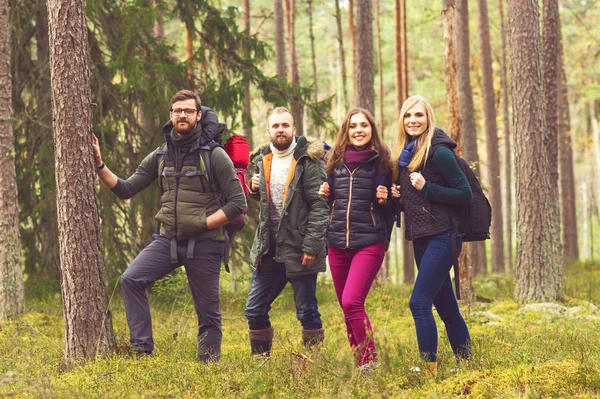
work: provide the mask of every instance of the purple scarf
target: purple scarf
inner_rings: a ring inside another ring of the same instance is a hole
[[[358,167],[376,154],[376,151],[369,149],[357,150],[352,146],[348,145],[350,146],[346,146],[345,153],[345,162],[351,173]]]

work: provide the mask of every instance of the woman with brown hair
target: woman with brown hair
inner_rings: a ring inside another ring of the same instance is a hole
[[[373,116],[366,109],[356,108],[349,112],[341,126],[326,164],[327,182],[322,184],[319,194],[331,202],[331,216],[327,234],[329,263],[334,285],[339,303],[343,310],[348,338],[359,369],[369,370],[377,366],[377,354],[375,348],[372,329],[364,304],[373,282],[380,268],[389,242],[388,213],[386,212],[389,187],[391,183],[390,151],[383,141],[377,129]]]

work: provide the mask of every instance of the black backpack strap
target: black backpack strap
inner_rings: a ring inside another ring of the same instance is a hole
[[[460,287],[460,280],[459,261],[458,259],[460,254],[458,251],[458,235],[456,231],[454,231],[451,236],[451,244],[452,260],[454,269],[455,279],[455,287],[456,295],[457,299],[461,300]]]

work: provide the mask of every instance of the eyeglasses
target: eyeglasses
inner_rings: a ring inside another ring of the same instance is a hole
[[[176,116],[180,116],[183,112],[186,116],[190,116],[196,113],[197,111],[196,109],[188,108],[182,109],[178,108],[176,109],[171,109],[171,113]]]

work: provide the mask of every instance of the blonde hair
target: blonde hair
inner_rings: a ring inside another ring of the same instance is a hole
[[[416,145],[414,154],[408,166],[408,170],[413,172],[419,168],[421,164],[425,165],[431,147],[431,143],[436,127],[435,116],[431,105],[425,97],[419,95],[415,95],[408,98],[402,105],[399,117],[397,135],[393,150],[393,158],[395,161],[393,167],[393,181],[397,181],[400,171],[399,166],[397,162],[401,153],[404,148],[411,140],[411,136],[405,131],[404,120],[405,115],[411,108],[417,104],[421,104],[424,108],[428,123],[426,129],[418,138]]]

